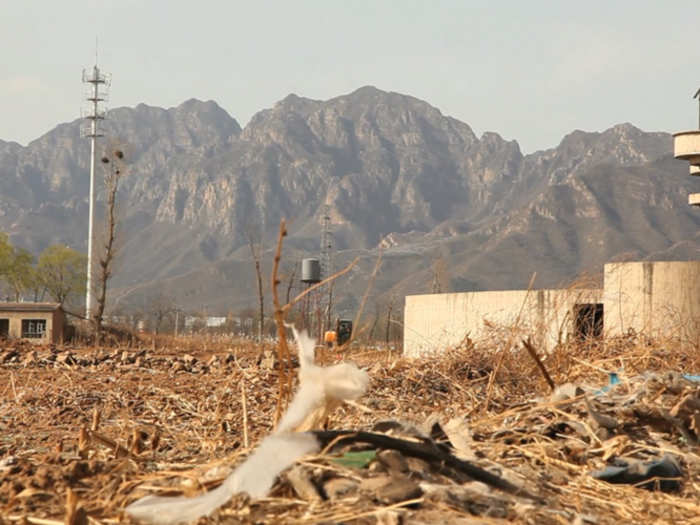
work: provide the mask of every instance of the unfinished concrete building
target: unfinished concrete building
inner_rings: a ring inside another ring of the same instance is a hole
[[[406,297],[404,316],[404,355],[415,357],[457,346],[467,338],[480,340],[504,331],[515,337],[531,337],[540,349],[550,350],[558,343],[571,339],[623,335],[632,330],[655,338],[671,338],[692,344],[700,344],[700,261],[685,262],[634,262],[605,264],[603,289],[568,289],[495,291],[416,295]]]

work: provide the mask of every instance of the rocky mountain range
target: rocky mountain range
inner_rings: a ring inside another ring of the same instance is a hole
[[[142,105],[110,111],[100,149],[118,146],[125,151],[128,168],[119,196],[121,221],[120,254],[113,282],[113,304],[143,308],[157,294],[167,294],[183,309],[225,313],[254,305],[256,291],[247,238],[263,239],[267,272],[280,219],[284,216],[290,224],[285,252],[286,272],[300,257],[318,256],[321,218],[327,204],[337,250],[336,268],[358,255],[361,264],[337,286],[341,308],[353,310],[379,253],[383,251],[383,265],[374,285],[375,303],[399,300],[404,294],[430,292],[438,279],[442,290],[506,289],[526,286],[536,271],[535,287],[558,286],[586,271],[594,274],[610,259],[688,259],[700,257],[700,212],[687,206],[687,195],[694,187],[685,162],[673,160],[671,136],[621,124],[602,132],[573,131],[554,148],[524,155],[517,144],[489,131],[478,137],[467,124],[445,115],[428,103],[409,96],[365,87],[323,102],[292,95],[254,116],[244,129],[215,102],[190,100],[170,110]],[[0,140],[0,230],[8,233],[13,243],[38,253],[48,244],[60,242],[86,252],[89,174],[89,140],[80,137],[80,120],[61,125],[26,146]]]

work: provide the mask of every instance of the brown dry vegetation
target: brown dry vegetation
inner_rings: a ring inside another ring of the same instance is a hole
[[[336,497],[306,498],[297,493],[283,474],[268,498],[254,501],[238,496],[203,523],[635,523],[700,523],[700,452],[697,441],[700,412],[678,406],[689,399],[700,403],[700,385],[664,373],[668,371],[700,372],[698,349],[652,343],[633,336],[608,342],[605,348],[582,344],[560,347],[543,361],[556,384],[572,383],[600,387],[608,383],[607,371],[619,371],[622,383],[605,396],[589,397],[596,412],[616,418],[617,426],[608,430],[595,421],[582,396],[555,401],[532,359],[523,348],[508,349],[507,341],[493,341],[477,347],[470,344],[424,360],[410,361],[384,349],[353,348],[344,357],[367,368],[372,381],[368,392],[357,406],[345,406],[334,414],[327,428],[369,430],[380,420],[396,420],[421,426],[427,421],[465,418],[464,435],[472,461],[521,484],[544,501],[536,502],[485,489],[449,473],[440,465],[413,466],[406,476],[416,482],[426,481],[450,490],[412,494],[409,501],[391,501],[358,489]],[[260,349],[250,343],[179,338],[147,343],[146,348],[57,348],[0,344],[0,523],[102,523],[129,522],[123,507],[148,493],[193,495],[218,484],[271,429],[278,395],[278,369],[259,365]],[[615,456],[647,459],[667,451],[679,458],[684,472],[680,492],[666,493],[594,480],[589,474]],[[339,477],[356,484],[387,471],[377,460],[364,469],[340,467],[325,453],[300,462],[317,485]],[[324,349],[318,359],[328,364],[340,356]]]

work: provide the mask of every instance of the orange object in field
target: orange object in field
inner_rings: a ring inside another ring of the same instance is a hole
[[[324,341],[326,345],[331,345],[337,342],[337,334],[336,332],[331,330],[332,331],[326,331],[324,335]]]

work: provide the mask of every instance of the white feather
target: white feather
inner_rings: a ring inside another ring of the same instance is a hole
[[[189,523],[203,516],[207,516],[226,503],[236,493],[245,492],[255,499],[266,496],[279,473],[286,469],[302,456],[319,450],[319,445],[312,433],[290,433],[288,434],[274,434],[264,439],[258,447],[218,488],[193,498],[148,496],[136,501],[126,508],[126,512],[138,520],[156,525]]]
[[[316,428],[336,405],[344,401],[357,399],[366,391],[369,381],[368,375],[353,364],[343,363],[328,367],[320,367],[314,364],[315,341],[304,331],[299,332],[291,325],[298,347],[300,366],[299,374],[300,387],[274,433],[262,440],[258,447],[217,489],[193,498],[148,496],[134,502],[126,508],[126,512],[140,521],[157,525],[186,523],[211,514],[238,492],[247,492],[253,499],[266,496],[279,473],[289,467],[298,459],[309,453],[318,451],[319,444],[313,435],[302,430]]]

